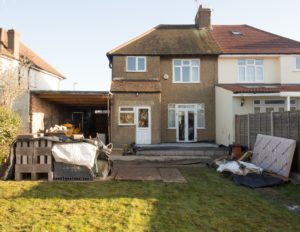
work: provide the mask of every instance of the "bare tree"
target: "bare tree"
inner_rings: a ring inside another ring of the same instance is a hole
[[[7,62],[7,63],[0,59],[0,106],[4,106],[12,108],[14,102],[17,98],[25,93],[28,89],[30,69],[32,66],[32,62],[26,57],[22,57],[17,61],[11,61]]]

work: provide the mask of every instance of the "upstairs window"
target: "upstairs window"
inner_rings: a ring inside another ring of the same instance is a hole
[[[296,70],[300,70],[300,57],[296,57]]]
[[[261,59],[242,59],[238,60],[238,81],[241,82],[263,82],[264,78],[263,60]]]
[[[198,59],[174,59],[173,62],[173,83],[199,83],[200,81],[200,60]]]
[[[126,59],[126,71],[129,72],[146,72],[146,57],[142,56],[127,56]]]

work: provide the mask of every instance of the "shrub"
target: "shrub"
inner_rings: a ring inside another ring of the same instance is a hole
[[[20,126],[20,120],[19,116],[14,113],[9,109],[6,107],[0,106],[0,164],[4,162],[5,158],[8,156],[9,152],[9,147],[15,138],[17,134],[18,130]]]

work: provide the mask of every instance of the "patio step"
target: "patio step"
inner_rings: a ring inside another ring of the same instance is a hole
[[[175,166],[204,164],[212,162],[215,158],[218,158],[215,156],[190,156],[186,155],[182,156],[166,156],[168,155],[160,156],[129,155],[127,156],[113,155],[109,158],[114,162],[114,166],[141,166],[162,167]]]
[[[178,149],[162,150],[141,150],[136,152],[136,155],[151,156],[209,156],[207,157],[223,156],[228,154],[228,149],[221,148],[217,148],[215,149],[211,149],[191,150],[182,150]]]

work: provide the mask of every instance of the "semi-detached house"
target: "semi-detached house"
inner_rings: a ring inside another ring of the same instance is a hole
[[[107,53],[112,70],[111,134],[112,142],[118,147],[134,142],[138,144],[151,144],[173,142],[215,141],[220,144],[228,145],[234,141],[234,114],[288,110],[297,110],[300,103],[297,99],[300,94],[300,43],[286,38],[269,33],[247,25],[211,25],[211,10],[200,6],[193,25],[159,25],[147,32]]]

